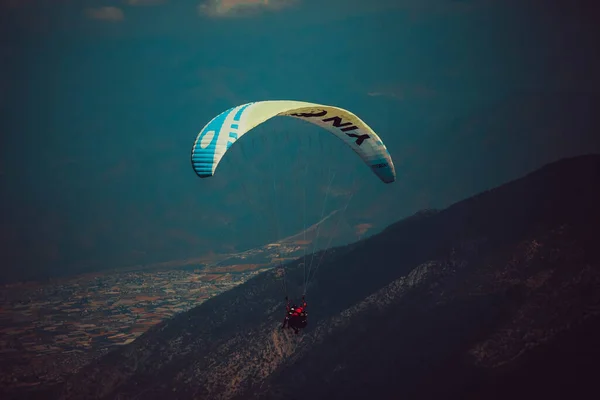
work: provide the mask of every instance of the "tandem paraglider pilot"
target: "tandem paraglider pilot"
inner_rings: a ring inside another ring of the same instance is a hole
[[[286,328],[293,329],[295,334],[298,334],[300,329],[304,329],[307,325],[307,317],[308,315],[306,311],[307,304],[305,300],[305,296],[303,294],[302,299],[302,304],[299,306],[295,304],[290,305],[290,301],[286,295],[286,315],[284,319],[283,323],[281,327],[282,330]]]

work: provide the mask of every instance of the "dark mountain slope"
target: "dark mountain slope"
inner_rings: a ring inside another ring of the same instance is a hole
[[[587,364],[597,356],[600,307],[600,236],[600,156],[584,156],[553,163],[521,179],[456,204],[443,211],[421,213],[393,225],[380,234],[350,246],[336,249],[327,254],[309,291],[310,327],[299,337],[277,331],[282,318],[282,292],[274,274],[266,273],[154,328],[134,342],[86,368],[62,387],[60,399],[106,398],[182,399],[277,398],[441,398],[570,397],[592,388],[591,376],[599,369]],[[295,291],[302,280],[300,267],[289,267]]]

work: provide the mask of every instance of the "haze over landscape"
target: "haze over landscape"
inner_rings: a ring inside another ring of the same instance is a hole
[[[387,225],[420,209],[441,207],[514,178],[561,157],[597,151],[599,66],[593,1],[388,1],[320,0],[140,1],[64,2],[3,0],[0,4],[1,59],[0,94],[0,195],[1,281],[8,282],[182,260],[241,251],[291,235],[346,204],[350,192],[355,192],[333,241],[343,244],[374,233]],[[354,111],[383,138],[395,162],[398,178],[392,185],[382,185],[351,151],[328,133],[297,121],[273,120],[251,132],[230,150],[213,179],[198,180],[190,167],[189,152],[196,134],[213,116],[239,103],[269,99],[294,99],[336,105]]]

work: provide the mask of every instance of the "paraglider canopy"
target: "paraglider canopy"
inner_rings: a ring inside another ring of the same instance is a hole
[[[297,101],[283,101],[265,101],[253,102],[241,105],[228,109],[211,120],[199,133],[193,145],[191,159],[194,170],[199,177],[204,178],[213,176],[218,165],[224,155],[233,144],[249,131],[258,125],[276,116],[285,116],[304,120],[319,126],[329,131],[355,151],[359,156],[384,183],[390,183],[395,181],[395,169],[389,152],[377,134],[364,122],[358,117],[349,111],[337,107]]]

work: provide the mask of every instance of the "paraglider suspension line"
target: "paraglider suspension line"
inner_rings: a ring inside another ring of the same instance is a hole
[[[307,278],[306,261],[306,253],[307,249],[306,242],[306,184],[303,185],[304,190],[303,203],[303,246],[304,244],[303,251],[303,266],[304,278],[303,282],[306,282]],[[308,170],[308,162],[306,162],[305,169],[305,173],[304,182],[305,184],[307,180]],[[305,285],[304,292],[307,290]]]
[[[322,253],[316,266],[314,272],[313,270],[312,278],[313,276],[313,279],[317,272],[319,267],[321,264],[331,245],[332,239],[333,239],[333,235],[331,235],[329,239],[326,247]],[[343,216],[344,216],[345,212],[349,205],[354,195],[354,191],[349,197],[349,198],[343,210],[336,223],[334,230],[334,232],[337,232],[338,227]],[[310,281],[306,283],[310,283]]]
[[[312,252],[311,259],[306,277],[304,284],[304,288],[303,293],[305,296],[307,289],[308,283],[312,277],[310,275],[315,254],[316,246],[319,237],[321,225],[320,222],[317,227],[317,231],[315,239],[313,246],[313,250]],[[322,220],[324,215],[328,198],[332,183],[335,177],[335,171],[334,171],[329,181],[324,201],[323,205],[322,210],[321,216],[319,220],[320,221]],[[306,263],[305,266],[306,269]]]

